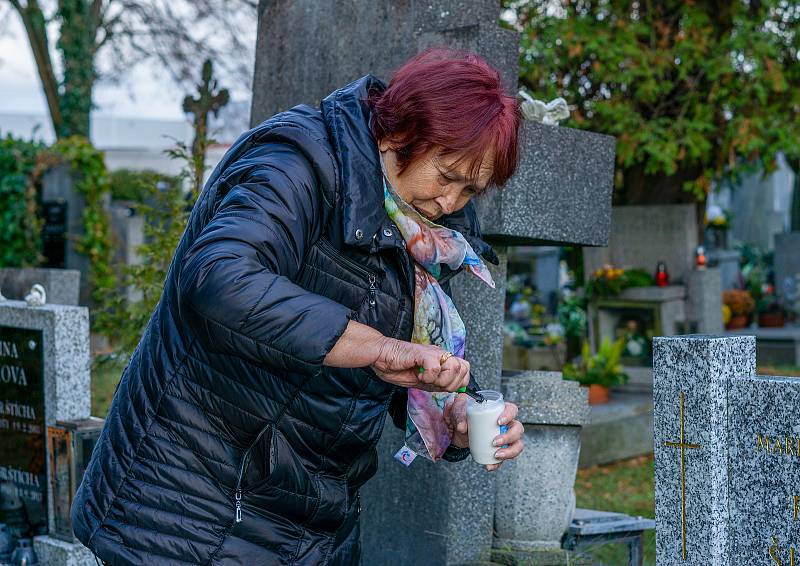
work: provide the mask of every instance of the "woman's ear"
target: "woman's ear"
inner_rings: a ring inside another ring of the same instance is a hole
[[[397,146],[397,144],[392,142],[389,138],[383,138],[378,144],[380,152],[385,152],[389,150],[394,150]]]

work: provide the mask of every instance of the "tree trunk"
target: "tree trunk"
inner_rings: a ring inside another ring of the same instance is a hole
[[[59,103],[62,120],[61,129],[55,133],[60,138],[76,135],[90,138],[90,115],[92,107],[92,92],[96,80],[95,61],[97,21],[93,10],[92,2],[87,0],[59,0],[58,17],[60,24],[60,35],[56,46],[61,53],[64,69],[61,84],[62,88]]]

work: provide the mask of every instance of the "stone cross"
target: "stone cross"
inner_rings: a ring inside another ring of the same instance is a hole
[[[206,59],[202,68],[201,82],[197,85],[198,93],[197,97],[186,96],[183,101],[183,112],[193,115],[193,123],[195,134],[192,146],[192,151],[194,170],[194,185],[195,194],[199,194],[202,187],[205,169],[205,153],[208,142],[208,115],[212,112],[216,118],[221,108],[229,102],[229,91],[225,89],[218,89],[218,82],[213,76],[213,66],[211,60]]]
[[[311,0],[264,0],[260,1],[251,121],[254,125],[301,102],[315,106],[333,90],[369,73],[388,80],[392,70],[425,48],[441,45],[478,52],[499,71],[508,91],[517,92],[519,38],[516,32],[498,26],[499,10],[496,0],[341,0],[318,2]],[[477,379],[483,387],[500,390],[506,270],[505,246],[561,244],[606,245],[609,232],[615,144],[612,137],[527,121],[523,126],[520,168],[507,187],[481,202],[478,209],[485,236],[500,251],[501,265],[490,268],[497,287],[493,291],[473,278],[459,277],[453,280],[453,298],[468,330],[467,355]],[[379,444],[379,474],[363,488],[362,544],[365,564],[456,564],[487,558],[491,552],[496,477],[472,462],[433,465],[420,459],[406,470],[391,458],[403,442],[403,434],[388,423]]]
[[[789,377],[760,376],[755,373],[756,345],[754,336],[697,336],[659,337],[654,340],[655,472],[657,565],[664,566],[792,565],[800,548],[800,429],[796,416],[800,407],[800,379]],[[683,451],[691,448],[691,456],[676,459],[675,448]]]

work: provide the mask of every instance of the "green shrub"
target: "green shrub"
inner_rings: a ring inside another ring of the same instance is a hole
[[[110,181],[111,197],[115,200],[120,200],[140,203],[144,202],[148,195],[152,194],[152,190],[161,183],[166,183],[171,187],[175,187],[179,181],[177,177],[150,170],[136,171],[128,169],[119,169],[109,173]]]
[[[39,154],[46,146],[41,142],[21,140],[8,135],[4,138],[0,138],[0,267],[20,267],[37,265],[41,260],[41,241],[40,237],[42,222],[37,207],[36,188],[32,180],[32,175],[36,167]]]

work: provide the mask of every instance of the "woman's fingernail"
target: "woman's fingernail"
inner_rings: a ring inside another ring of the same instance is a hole
[[[503,438],[499,436],[493,442],[493,446],[501,446],[503,443]]]
[[[504,452],[501,450],[495,452],[495,458],[498,459],[503,459],[505,456],[505,452]]]

